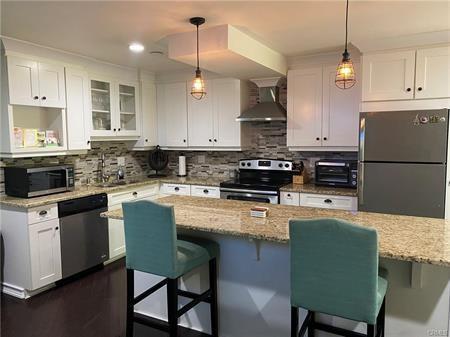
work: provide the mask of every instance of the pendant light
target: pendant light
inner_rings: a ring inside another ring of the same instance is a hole
[[[342,60],[338,66],[335,79],[335,83],[338,88],[344,89],[348,89],[354,86],[356,82],[354,69],[353,64],[350,58],[350,55],[347,49],[348,43],[348,12],[349,0],[346,0],[346,21],[345,26],[346,24],[345,33],[345,48]]]
[[[206,95],[205,86],[204,82],[199,65],[199,26],[205,23],[205,18],[201,17],[194,17],[190,19],[190,23],[196,26],[197,32],[197,68],[195,72],[195,77],[193,80],[191,88],[191,94],[195,99],[200,100]]]

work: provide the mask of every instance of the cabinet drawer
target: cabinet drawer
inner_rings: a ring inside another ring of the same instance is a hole
[[[143,187],[142,186],[134,189],[128,189],[124,191],[108,194],[108,206],[110,207],[116,205],[121,205],[123,202],[148,198],[158,194],[158,184]]]
[[[192,185],[191,188],[191,194],[192,196],[203,197],[216,198],[220,198],[220,191],[218,187],[205,186],[197,185]]]
[[[300,193],[300,206],[312,207],[332,209],[337,209],[355,211],[357,210],[357,198],[358,197],[329,195],[317,194]]]
[[[280,204],[285,205],[290,205],[299,206],[300,204],[300,197],[299,193],[295,192],[280,192]]]
[[[57,204],[51,204],[49,205],[41,206],[33,208],[28,209],[28,223],[29,225],[40,222],[58,218],[58,211]]]
[[[190,185],[178,184],[163,183],[161,187],[162,193],[170,194],[183,195],[189,196],[191,193],[190,189],[191,187]]]

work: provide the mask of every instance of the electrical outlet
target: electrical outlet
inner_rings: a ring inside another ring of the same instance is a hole
[[[118,166],[125,166],[125,157],[117,157],[117,162]]]
[[[206,159],[205,155],[198,155],[198,164],[205,164],[206,160]]]

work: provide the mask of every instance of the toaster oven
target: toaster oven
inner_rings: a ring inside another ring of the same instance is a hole
[[[357,160],[320,160],[315,163],[315,183],[316,185],[340,187],[357,188],[358,175],[357,170]]]

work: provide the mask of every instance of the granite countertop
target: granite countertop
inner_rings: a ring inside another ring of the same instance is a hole
[[[31,198],[22,198],[7,196],[0,197],[0,206],[8,206],[22,208],[30,208],[42,206],[55,203],[62,201],[103,193],[112,193],[126,190],[148,185],[163,183],[172,183],[211,186],[219,186],[222,180],[211,178],[167,176],[169,177],[146,178],[148,177],[133,177],[125,179],[127,183],[123,185],[105,186],[101,186],[98,184],[88,185],[76,187],[74,191],[66,192]]]
[[[177,227],[183,229],[224,234],[233,236],[285,243],[289,242],[288,227],[288,220],[292,218],[320,218],[327,217],[343,219],[364,226],[376,228],[379,235],[379,252],[381,257],[450,267],[450,221],[438,219],[360,212],[353,212],[315,208],[278,205],[269,205],[269,214],[267,218],[256,218],[250,217],[250,208],[256,204],[249,202],[181,196],[171,196],[158,199],[161,204],[174,205]],[[117,219],[123,219],[122,209],[104,213],[102,216]]]
[[[284,186],[280,189],[281,191],[306,193],[319,194],[337,195],[344,196],[357,196],[357,189],[347,188],[330,187],[322,186],[318,186],[314,184],[291,184]]]

